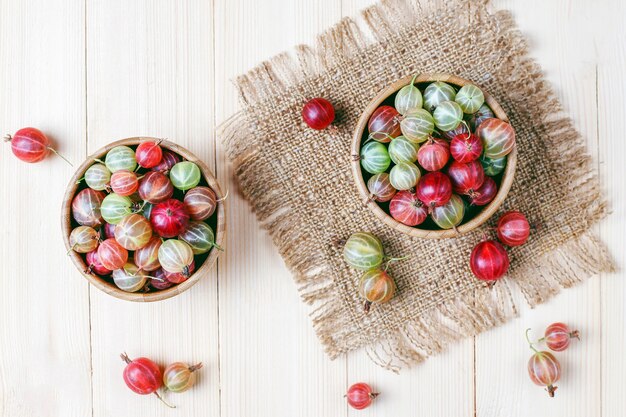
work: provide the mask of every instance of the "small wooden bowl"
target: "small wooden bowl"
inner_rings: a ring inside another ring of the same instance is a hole
[[[517,150],[515,146],[513,150],[507,157],[507,163],[496,195],[492,202],[487,205],[469,221],[460,225],[456,229],[440,230],[430,230],[407,226],[399,222],[381,208],[375,201],[370,198],[370,194],[363,177],[360,161],[355,159],[352,163],[352,172],[359,192],[368,206],[376,216],[386,224],[399,231],[415,237],[432,239],[451,238],[476,229],[490,218],[502,204],[512,185],[517,161]],[[383,102],[396,93],[403,87],[412,82],[413,74],[394,83],[382,91],[368,104],[357,123],[353,136],[351,151],[352,155],[360,155],[361,144],[369,120],[372,114]],[[452,75],[440,73],[442,74],[419,74],[415,80],[415,84],[442,81],[459,87],[469,84],[475,84],[468,80]],[[485,97],[485,102],[492,110],[497,118],[508,122],[508,116],[494,98],[481,88]]]
[[[123,300],[139,302],[147,302],[163,300],[173,297],[187,290],[207,274],[217,259],[221,251],[214,248],[209,252],[208,256],[195,272],[186,281],[163,290],[145,293],[132,293],[121,290],[111,282],[105,280],[96,275],[86,273],[87,267],[82,255],[70,249],[69,237],[73,227],[73,223],[71,211],[72,201],[80,186],[77,181],[83,177],[86,170],[94,163],[94,159],[103,159],[107,152],[114,147],[122,145],[134,146],[146,140],[159,141],[162,148],[167,149],[198,165],[207,184],[216,194],[218,201],[216,209],[217,217],[217,223],[215,229],[215,240],[217,245],[224,247],[226,224],[225,211],[222,192],[216,179],[205,163],[200,160],[189,151],[170,141],[148,137],[132,137],[111,143],[95,152],[84,161],[71,179],[64,196],[61,214],[62,229],[65,246],[74,265],[91,284],[108,294]]]

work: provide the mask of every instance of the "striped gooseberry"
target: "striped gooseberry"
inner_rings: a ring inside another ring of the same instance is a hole
[[[506,165],[507,157],[505,156],[500,158],[494,159],[489,158],[483,155],[480,158],[480,162],[483,167],[485,174],[489,176],[495,176],[501,173],[504,169]]]
[[[390,106],[384,105],[385,106],[378,107],[372,114],[369,120],[368,125],[369,137],[377,141],[384,143],[390,142],[392,138],[398,137],[401,133],[399,116],[399,112],[394,108]]]
[[[153,229],[160,237],[171,238],[177,236],[185,230],[189,221],[189,215],[182,201],[174,199],[169,199],[154,206],[150,215],[150,221]]]
[[[391,185],[389,178],[389,174],[383,172],[378,174],[373,175],[367,182],[367,186],[371,196],[375,201],[382,202],[386,202],[392,199],[396,193],[397,190]]]
[[[530,340],[528,333],[531,329],[527,329],[526,336],[529,346],[534,353],[529,360],[527,368],[531,380],[537,385],[546,387],[546,390],[550,397],[554,397],[557,387],[553,385],[560,379],[561,373],[561,369],[560,364],[556,358],[550,352],[544,351],[538,351]]]
[[[141,269],[149,272],[154,271],[160,268],[160,264],[158,258],[158,251],[163,241],[158,236],[152,236],[146,245],[136,250],[134,254],[134,261],[137,266]]]
[[[157,279],[151,279],[148,284],[151,288],[158,290],[163,290],[171,287],[176,284],[168,280],[166,276],[166,272],[161,268],[160,268],[153,272],[153,276]]]
[[[162,157],[160,163],[150,169],[154,171],[160,172],[167,175],[173,166],[178,163],[181,159],[178,155],[168,150],[162,150]]]
[[[427,207],[430,213],[436,207],[444,206],[450,199],[452,195],[452,185],[450,179],[444,174],[440,172],[430,172],[421,177],[416,187],[416,195],[423,204]]]
[[[102,230],[104,234],[104,238],[113,238],[115,237],[114,233],[116,225],[109,223],[104,222],[106,223],[101,227],[101,232]]]
[[[382,243],[378,237],[371,233],[367,232],[358,232],[352,234],[345,243],[343,250],[343,255],[344,259],[348,265],[356,269],[367,270],[378,267],[382,264],[384,257],[384,251]]]
[[[431,114],[424,109],[412,109],[402,119],[400,124],[401,128],[401,132],[408,140],[417,143],[425,142],[434,130],[434,120]]]
[[[530,232],[530,225],[525,215],[517,211],[509,211],[500,218],[497,225],[497,231],[498,237],[502,243],[513,247],[523,245],[528,240]]]
[[[386,147],[384,144],[377,142],[367,142],[362,148],[360,154],[360,162],[362,167],[370,174],[377,174],[386,171],[391,163],[391,160]]]
[[[349,405],[353,408],[359,410],[364,409],[370,406],[372,402],[379,394],[374,392],[368,384],[364,383],[357,383],[350,386],[345,396],[347,400]]]
[[[152,168],[156,166],[161,162],[162,156],[163,151],[159,144],[160,142],[149,141],[145,141],[140,143],[135,150],[135,154],[136,160],[139,165],[144,168]]]
[[[195,270],[195,260],[193,260],[186,270],[182,272],[178,272],[174,273],[170,272],[164,270],[166,280],[174,284],[179,284],[187,280]]]
[[[360,280],[358,290],[361,297],[365,300],[364,307],[365,313],[369,312],[370,308],[373,303],[382,304],[387,302],[392,299],[396,288],[393,278],[385,271],[381,269],[375,268],[364,272]]]
[[[114,270],[122,268],[128,259],[128,251],[124,248],[113,238],[109,238],[100,243],[98,247],[98,256],[103,267],[109,270]]]
[[[454,161],[448,167],[447,173],[451,180],[454,192],[460,194],[469,195],[483,184],[485,177],[482,165],[477,161],[473,161],[465,164]]]
[[[483,121],[477,129],[476,132],[483,144],[484,152],[485,156],[493,159],[500,158],[509,154],[513,149],[515,145],[515,132],[510,124],[496,118],[490,118]]]
[[[183,232],[179,235],[179,239],[189,244],[192,250],[194,255],[198,255],[206,253],[214,247],[218,249],[222,249],[215,242],[215,237],[212,227],[205,223],[198,221],[192,221]]]
[[[105,165],[101,163],[96,163],[88,168],[85,172],[84,176],[85,182],[87,186],[95,190],[102,191],[108,189],[111,177],[111,173]]]
[[[417,161],[421,167],[428,171],[437,171],[445,167],[448,162],[450,156],[449,145],[445,140],[431,137],[420,147],[417,156]]]
[[[141,199],[152,204],[160,203],[169,199],[173,196],[174,188],[169,178],[159,171],[150,171],[145,174],[139,182],[138,192]]]
[[[89,188],[85,188],[78,193],[72,200],[72,214],[75,221],[79,224],[84,226],[97,227],[103,223],[103,217],[101,211],[102,205],[106,195],[101,191],[97,191]]]
[[[158,251],[158,258],[162,268],[167,272],[174,273],[181,273],[186,276],[190,276],[189,266],[194,260],[194,256],[193,251],[189,244],[183,241],[175,239],[167,239],[160,247]]]
[[[462,122],[457,127],[457,128],[450,131],[445,132],[441,132],[441,133],[445,139],[452,141],[456,136],[460,135],[464,135],[466,136],[470,134],[470,132],[467,124]]]
[[[487,119],[496,117],[492,111],[487,104],[483,104],[476,112],[469,117],[469,122],[471,129],[475,130],[479,127],[481,123]]]
[[[105,164],[112,174],[120,170],[134,171],[137,166],[137,162],[135,158],[135,152],[130,147],[121,145],[123,146],[117,146],[113,148],[106,154],[105,160]]]
[[[408,226],[416,226],[424,222],[428,215],[428,210],[414,192],[404,190],[397,192],[390,202],[389,209],[391,216],[396,220]]]
[[[164,401],[157,391],[162,385],[162,375],[159,366],[154,362],[148,358],[142,357],[132,360],[124,353],[120,356],[126,364],[123,374],[123,378],[127,386],[134,392],[141,395],[155,394],[160,401],[170,408],[175,408]]]
[[[464,113],[468,114],[472,114],[478,111],[483,104],[485,100],[483,92],[479,88],[474,85],[470,84],[466,84],[460,88],[455,97],[455,102],[459,104]]]
[[[476,190],[472,190],[469,194],[469,199],[471,204],[477,206],[483,206],[491,202],[495,197],[497,193],[498,189],[496,182],[490,177],[485,177],[483,184]]]
[[[217,198],[215,193],[211,188],[204,186],[199,186],[188,190],[184,197],[183,202],[186,209],[192,219],[198,221],[206,220],[215,212],[217,205]]]
[[[476,160],[482,155],[483,148],[481,140],[474,134],[460,134],[455,136],[450,143],[450,152],[452,156],[457,162],[464,163],[468,163]]]
[[[116,226],[114,234],[117,242],[123,247],[128,250],[133,251],[137,250],[145,246],[149,242],[152,237],[152,230],[150,222],[143,216],[139,214],[130,214],[122,219]]]
[[[398,190],[408,190],[415,187],[421,177],[421,173],[418,167],[412,163],[400,163],[393,167],[390,172],[390,181],[393,187]]]
[[[436,108],[433,113],[433,117],[436,127],[443,131],[448,131],[456,129],[463,119],[463,112],[459,104],[453,101],[442,101]]]
[[[421,93],[419,89],[414,85],[415,80],[417,76],[412,79],[411,83],[401,88],[397,93],[394,101],[394,105],[396,109],[401,115],[405,115],[411,110],[422,107],[423,102],[423,98]]]
[[[70,234],[69,241],[70,246],[72,250],[78,253],[86,253],[90,252],[94,250],[98,247],[99,241],[99,234],[94,228],[87,226],[79,226],[74,228]]]
[[[86,260],[87,268],[86,273],[94,273],[101,276],[105,276],[111,274],[112,271],[104,267],[101,262],[97,250],[90,251],[86,255]]]
[[[102,202],[101,209],[102,216],[106,222],[117,225],[123,218],[133,213],[133,202],[129,196],[122,196],[112,192],[111,194],[107,195]]]
[[[145,272],[140,270],[131,260],[123,265],[123,267],[112,271],[112,277],[115,285],[120,289],[126,292],[136,292],[144,288],[149,278]]]
[[[139,181],[136,174],[133,172],[125,170],[118,170],[111,175],[110,180],[110,186],[113,192],[121,196],[129,196],[137,192],[139,185]]]
[[[173,186],[180,190],[185,191],[197,186],[201,179],[201,173],[199,167],[195,163],[188,161],[183,161],[174,165],[170,171],[169,176]]]
[[[5,142],[10,142],[12,153],[19,159],[24,162],[31,163],[37,163],[44,159],[50,151],[57,155],[70,165],[73,165],[67,159],[50,146],[50,142],[47,136],[41,130],[31,127],[19,129],[13,136],[7,134],[4,138]]]
[[[453,194],[448,202],[441,206],[432,208],[431,219],[442,229],[453,229],[462,222],[465,212],[465,205],[462,199],[457,194]]]
[[[509,266],[509,257],[504,247],[498,242],[494,240],[484,240],[475,246],[471,253],[470,262],[470,267],[473,273],[479,280],[486,281],[494,281],[502,278],[508,270]]]
[[[163,383],[168,390],[175,393],[180,393],[188,390],[196,383],[196,371],[202,368],[202,363],[190,366],[181,362],[175,362],[166,367],[163,373]]]
[[[388,154],[392,161],[396,164],[404,162],[408,162],[413,163],[417,160],[417,155],[419,148],[419,144],[410,141],[403,136],[399,136],[393,139],[389,144],[388,149]]]
[[[572,338],[580,339],[580,335],[578,330],[572,330],[564,323],[556,322],[548,326],[545,331],[544,335],[545,336],[538,341],[544,341],[549,349],[553,351],[565,351],[569,346]]]
[[[331,125],[335,118],[335,113],[333,105],[328,100],[318,97],[310,100],[303,106],[302,113],[302,117],[305,123],[311,128],[317,130],[322,130]]]
[[[446,83],[441,81],[437,81],[430,84],[425,88],[423,97],[424,99],[424,108],[427,110],[432,112],[439,104],[445,101],[450,101],[454,100],[456,93],[453,87]]]

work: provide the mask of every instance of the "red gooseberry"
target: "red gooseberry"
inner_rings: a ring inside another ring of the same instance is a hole
[[[13,136],[9,135],[5,135],[5,142],[10,142],[12,151],[15,156],[22,161],[29,163],[34,163],[39,162],[47,156],[49,151],[51,151],[59,156],[70,165],[72,165],[70,161],[65,158],[50,146],[50,142],[48,138],[43,132],[38,129],[30,127],[19,129]]]
[[[104,231],[104,237],[107,238],[114,238],[115,236],[114,234],[116,225],[114,224],[109,223],[105,223],[102,227]]]
[[[478,159],[482,153],[483,149],[482,142],[476,135],[470,134],[459,134],[453,138],[450,144],[450,153],[455,160],[461,163],[466,163],[474,161]]]
[[[153,274],[156,279],[150,279],[149,285],[153,288],[157,290],[161,290],[166,289],[173,286],[174,283],[166,279],[166,272],[162,268],[158,268]]]
[[[161,162],[162,156],[162,149],[159,145],[160,142],[147,141],[139,144],[135,151],[135,155],[137,162],[141,167],[146,168],[152,168],[156,166]]]
[[[349,387],[347,392],[345,396],[347,400],[349,405],[355,409],[359,410],[364,409],[371,405],[372,401],[379,395],[379,393],[375,393],[369,385],[361,382],[362,383],[356,383]]]
[[[104,223],[101,213],[101,205],[106,195],[101,191],[97,191],[89,188],[85,188],[78,193],[72,200],[72,214],[75,221],[79,224],[85,226],[96,227]]]
[[[503,277],[506,273],[509,267],[509,260],[507,252],[501,244],[494,240],[485,240],[476,245],[471,253],[470,262],[470,267],[473,273],[479,280],[488,281],[494,281]]]
[[[448,162],[450,154],[448,143],[444,140],[430,137],[428,141],[419,148],[417,155],[417,161],[423,168],[429,171],[437,171],[443,168]]]
[[[139,185],[139,181],[136,174],[133,172],[125,170],[118,170],[111,175],[110,182],[110,186],[114,193],[123,196],[129,196],[135,193],[138,189]]]
[[[193,260],[187,267],[185,272],[180,272],[172,273],[164,270],[166,280],[174,284],[179,284],[185,281],[192,275],[195,270],[195,260]]]
[[[86,258],[87,268],[86,273],[91,273],[93,272],[98,275],[105,276],[111,274],[112,271],[104,267],[100,261],[97,249],[86,254]]]
[[[494,180],[490,177],[485,177],[483,184],[476,190],[472,190],[469,195],[470,203],[477,206],[483,206],[491,202],[495,197],[497,193],[497,185]]]
[[[122,359],[126,364],[123,373],[123,378],[127,386],[134,392],[141,395],[146,395],[154,393],[161,401],[169,407],[174,408],[165,402],[158,393],[157,390],[162,386],[162,376],[161,371],[157,364],[148,358],[142,357],[132,360],[124,353],[120,355]]]
[[[188,213],[193,220],[200,221],[207,219],[214,213],[217,205],[217,198],[215,193],[211,188],[203,186],[195,187],[189,190],[185,195],[183,201]]]
[[[443,206],[449,201],[452,195],[452,185],[450,179],[444,174],[440,172],[431,172],[421,177],[416,187],[416,196],[427,206],[430,212],[435,207]]]
[[[548,326],[545,331],[544,337],[539,341],[545,341],[548,348],[554,351],[565,351],[569,346],[572,338],[581,339],[578,330],[573,331],[564,323],[557,322]]]
[[[393,197],[390,202],[389,208],[391,216],[396,220],[408,226],[417,226],[426,220],[429,211],[419,199],[416,194],[406,190],[403,191],[398,191]]]
[[[525,215],[517,211],[511,211],[504,214],[498,221],[497,230],[498,237],[501,242],[509,246],[519,246],[525,243],[529,237],[530,231],[530,225]]]
[[[322,130],[326,128],[334,121],[335,113],[333,106],[329,101],[323,98],[313,98],[305,104],[302,110],[302,116],[305,123],[314,130]]]
[[[378,108],[374,111],[368,122],[368,128],[371,138],[379,142],[386,143],[390,142],[392,138],[398,137],[401,133],[400,120],[400,114],[395,108],[386,105]]]
[[[472,192],[480,188],[484,181],[485,177],[483,167],[479,161],[474,161],[465,164],[453,161],[448,168],[447,173],[450,178],[455,193],[468,195]]]
[[[529,335],[530,329],[526,329],[526,338],[530,347],[534,353],[529,360],[527,368],[530,378],[536,385],[545,386],[550,397],[554,397],[554,394],[557,388],[557,387],[553,384],[559,380],[561,373],[561,369],[560,364],[556,358],[549,352],[545,351],[538,351],[530,340]]]
[[[123,267],[126,263],[128,259],[128,251],[124,248],[113,238],[109,238],[100,243],[98,250],[98,256],[103,267],[112,271]]]
[[[162,157],[160,162],[150,170],[160,172],[164,174],[168,174],[172,167],[176,164],[181,161],[181,158],[176,154],[168,150],[162,150]]]
[[[183,232],[189,222],[189,215],[184,205],[180,200],[170,199],[155,205],[152,209],[150,216],[150,221],[153,229],[160,237],[170,238],[177,236]]]
[[[159,171],[150,171],[143,176],[139,183],[138,192],[141,199],[153,204],[161,203],[171,198],[174,192],[174,188],[169,178]]]

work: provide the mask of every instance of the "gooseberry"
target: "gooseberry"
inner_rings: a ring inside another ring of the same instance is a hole
[[[427,110],[432,112],[439,104],[445,101],[450,101],[454,100],[456,93],[453,87],[445,82],[438,81],[430,84],[425,88],[424,93],[424,108]]]
[[[477,161],[473,161],[465,164],[454,161],[448,167],[447,173],[451,180],[454,192],[456,193],[468,195],[479,188],[483,184],[485,177],[481,164]]]
[[[549,348],[554,351],[565,351],[569,346],[572,338],[581,339],[578,330],[573,331],[564,323],[557,322],[550,325],[546,328],[544,336],[540,341],[544,341]]]
[[[448,162],[450,154],[448,143],[444,140],[430,137],[428,141],[421,146],[417,154],[417,160],[421,167],[429,171],[437,171],[443,168]]]
[[[99,275],[104,276],[111,274],[112,271],[108,269],[103,266],[98,255],[97,249],[92,251],[87,253],[86,256],[86,262],[88,266],[85,272],[88,273],[94,272]]]
[[[389,174],[383,172],[383,173],[376,174],[369,179],[367,183],[368,190],[375,201],[381,202],[385,202],[391,200],[395,195],[397,190],[391,185],[389,178]]]
[[[498,242],[494,240],[484,240],[475,246],[471,253],[470,262],[470,267],[473,273],[479,280],[488,281],[494,281],[503,277],[509,269],[509,258],[507,253],[503,246]]]
[[[217,206],[217,200],[215,192],[211,188],[203,186],[195,187],[189,190],[185,195],[183,201],[185,207],[191,218],[191,219],[200,221],[209,218],[214,213]]]
[[[453,138],[450,144],[450,152],[452,156],[457,162],[464,163],[468,163],[476,160],[481,156],[483,149],[482,142],[476,135],[470,134],[459,134]]]
[[[487,119],[496,117],[493,112],[487,104],[483,104],[476,112],[469,117],[469,122],[472,129],[475,130],[479,127],[481,123]]]
[[[384,144],[377,142],[368,142],[361,148],[360,157],[361,166],[369,173],[374,174],[386,171],[391,163],[391,160],[386,147]]]
[[[195,372],[204,366],[201,363],[191,366],[181,362],[175,362],[166,367],[163,373],[163,382],[166,388],[171,392],[180,393],[186,391],[194,385],[196,381],[196,377]]]
[[[22,161],[29,163],[34,163],[39,162],[47,156],[49,151],[51,151],[60,157],[71,166],[72,163],[50,146],[50,142],[47,136],[41,131],[35,128],[27,127],[19,130],[12,136],[7,134],[4,138],[5,142],[10,142],[12,151],[15,156]]]
[[[528,334],[531,329],[527,329],[526,334],[526,338],[530,347],[534,352],[528,363],[528,372],[531,379],[536,385],[545,386],[550,397],[553,397],[557,387],[553,385],[560,379],[561,371],[560,363],[558,361],[550,352],[544,351],[537,351],[530,340]]]
[[[199,167],[195,163],[188,161],[183,161],[174,165],[170,171],[169,176],[173,186],[178,189],[184,191],[188,190],[198,185],[201,179],[201,173]]]
[[[98,256],[103,267],[112,271],[122,268],[128,259],[128,251],[124,248],[113,238],[109,238],[100,243],[98,250]]]
[[[174,188],[169,178],[159,171],[150,171],[145,174],[139,183],[138,192],[141,199],[150,203],[155,204],[163,202],[171,198],[174,192]]]
[[[453,229],[462,222],[465,212],[465,205],[462,199],[457,194],[453,194],[448,202],[441,206],[437,206],[432,209],[431,216],[432,220],[442,229]]]
[[[302,110],[302,118],[307,125],[313,129],[318,130],[322,130],[328,127],[334,121],[335,113],[333,106],[329,101],[323,98],[313,98],[305,104]]]
[[[87,188],[80,191],[72,200],[72,214],[75,221],[79,224],[84,226],[97,227],[103,223],[103,217],[101,211],[102,204],[105,198],[105,194],[103,192],[94,190],[89,188]]]
[[[416,187],[416,195],[422,203],[427,206],[430,212],[436,207],[442,206],[448,202],[452,195],[452,185],[450,179],[444,174],[440,172],[431,172],[422,176]]]
[[[136,174],[133,172],[125,170],[118,170],[111,175],[110,180],[110,186],[113,192],[121,196],[129,196],[135,193],[138,189],[139,185],[139,181]]]
[[[398,190],[408,190],[415,187],[421,176],[421,173],[419,169],[415,164],[409,163],[400,163],[393,167],[390,172],[390,182],[393,187]]]
[[[187,280],[195,270],[195,261],[192,261],[188,267],[186,271],[173,273],[164,270],[166,280],[174,284],[179,284]]]
[[[165,402],[158,393],[157,390],[162,386],[162,375],[158,365],[148,358],[142,357],[132,360],[124,353],[121,356],[122,360],[127,364],[123,372],[123,378],[127,386],[134,392],[138,394],[145,395],[153,393],[166,405],[171,408],[175,408]]]
[[[158,251],[158,258],[162,268],[167,272],[172,273],[179,273],[179,272],[188,277],[190,275],[189,266],[194,260],[194,256],[193,251],[189,244],[183,241],[175,239],[169,239],[163,242]]]
[[[357,383],[350,386],[345,396],[347,399],[349,405],[355,409],[359,410],[364,409],[371,405],[372,401],[380,394],[374,393],[369,385],[365,383]]]
[[[136,250],[134,254],[134,261],[137,266],[141,269],[145,271],[154,271],[160,268],[160,264],[158,258],[158,251],[163,241],[158,236],[152,236],[146,245]]]
[[[400,114],[405,115],[411,110],[422,107],[423,101],[422,95],[420,91],[414,84],[416,76],[411,82],[411,83],[401,88],[397,93],[395,98],[394,105],[396,109]]]
[[[152,141],[147,141],[145,142],[141,142],[137,147],[135,153],[136,160],[139,165],[144,168],[152,168],[158,165],[161,161],[163,152],[161,147],[160,147],[159,143]]]
[[[417,156],[419,148],[418,144],[410,141],[403,136],[399,136],[393,139],[389,144],[388,151],[389,156],[394,163],[399,164],[397,163],[408,162],[413,163],[417,160]]]
[[[384,251],[382,243],[378,237],[371,233],[367,232],[358,232],[352,234],[345,243],[343,250],[344,259],[348,265],[356,269],[367,270],[378,267],[382,264],[384,257]]]
[[[176,284],[168,280],[166,276],[166,272],[161,268],[154,271],[153,276],[158,279],[153,279],[149,281],[149,286],[157,290],[163,290],[169,288]]]
[[[507,156],[495,159],[488,158],[483,155],[480,157],[480,161],[486,175],[490,176],[494,176],[500,174],[505,168],[506,164]]]
[[[441,132],[441,133],[444,137],[445,138],[451,141],[452,140],[457,136],[459,135],[463,135],[467,136],[471,133],[470,132],[466,123],[460,123],[457,127],[457,128],[450,131],[445,132]]]
[[[173,166],[179,162],[180,162],[180,157],[176,154],[168,150],[162,150],[162,157],[160,162],[150,170],[160,172],[163,174],[167,175]]]
[[[101,209],[102,216],[106,222],[116,225],[125,217],[133,213],[133,202],[129,196],[123,196],[113,193],[107,195],[102,202]]]
[[[382,304],[388,302],[393,296],[395,292],[395,284],[393,280],[386,271],[379,269],[371,269],[363,273],[359,283],[359,293],[361,297],[365,299],[364,310],[366,313],[370,310],[372,303]]]
[[[106,223],[100,229],[104,231],[104,237],[107,238],[113,238],[115,237],[114,233],[116,225],[109,223],[104,222]]]
[[[120,289],[126,292],[136,292],[144,288],[148,280],[148,276],[142,271],[132,262],[126,262],[122,268],[113,270],[112,277],[115,285]]]
[[[482,185],[478,189],[470,191],[469,198],[471,204],[477,206],[483,206],[489,203],[494,199],[496,195],[498,190],[497,185],[494,180],[490,177],[486,177]]]
[[[428,215],[428,210],[419,199],[416,194],[405,190],[397,192],[390,202],[389,209],[391,216],[396,220],[408,226],[416,226],[424,222]]]
[[[530,231],[530,225],[526,217],[521,212],[515,211],[511,211],[504,214],[498,221],[497,230],[498,237],[501,242],[509,246],[519,246],[524,244],[529,237]]]
[[[510,124],[496,118],[489,118],[482,122],[476,131],[476,133],[482,141],[484,150],[484,155],[489,158],[495,159],[508,155],[513,149],[515,145],[515,132]]]
[[[189,221],[189,215],[186,210],[184,205],[180,200],[170,199],[154,206],[150,215],[150,220],[153,230],[162,237],[169,238],[177,236],[184,231]]]
[[[449,131],[457,128],[463,119],[463,112],[459,104],[453,101],[442,101],[436,108],[433,113],[433,118],[436,126],[443,131]]]
[[[484,104],[484,95],[480,89],[474,85],[470,84],[467,84],[460,88],[455,97],[455,102],[459,104],[464,113],[472,114],[478,111],[480,107]]]
[[[88,168],[85,172],[84,176],[85,182],[87,186],[95,190],[102,191],[108,189],[109,184],[111,177],[111,173],[107,167],[101,163],[96,163]]]
[[[121,246],[128,250],[135,251],[145,246],[149,242],[152,237],[152,229],[149,221],[143,216],[139,214],[130,214],[122,219],[116,226],[115,231],[115,239]]]
[[[87,226],[78,226],[72,230],[69,238],[69,242],[71,249],[78,253],[86,253],[90,252],[94,250],[98,247],[99,241],[99,235],[97,231],[91,227]]]
[[[385,105],[378,108],[373,112],[368,123],[369,137],[379,142],[386,143],[390,142],[392,138],[398,137],[401,133],[399,117],[399,114],[397,110],[390,106]]]
[[[135,152],[130,147],[121,145],[123,146],[117,146],[111,149],[107,154],[105,158],[105,164],[112,174],[120,170],[134,171],[137,166],[137,162],[135,158]]]
[[[434,120],[431,114],[424,109],[412,109],[402,119],[400,124],[401,128],[401,133],[410,141],[418,143],[424,142],[434,132]]]
[[[203,222],[192,221],[183,232],[179,235],[179,239],[189,244],[194,254],[197,255],[206,253],[214,247],[220,249],[221,249],[215,242],[215,236],[212,228],[207,224]]]

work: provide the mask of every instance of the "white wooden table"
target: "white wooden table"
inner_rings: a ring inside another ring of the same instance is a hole
[[[8,133],[32,124],[48,133],[60,151],[76,162],[113,139],[139,135],[167,137],[187,147],[214,168],[221,183],[232,191],[228,203],[228,249],[214,272],[182,296],[149,305],[118,301],[89,286],[64,254],[59,219],[62,194],[73,171],[58,157],[33,166],[15,160],[6,145],[0,151],[0,417],[47,416],[340,416],[351,415],[455,417],[525,417],[529,416],[616,417],[625,415],[626,319],[624,273],[606,275],[564,292],[551,302],[532,310],[522,306],[520,319],[457,345],[422,365],[396,375],[374,366],[361,351],[330,361],[323,352],[288,273],[266,233],[260,230],[248,205],[239,197],[221,144],[215,141],[215,126],[239,108],[230,79],[268,57],[299,43],[312,42],[316,33],[367,5],[371,0],[0,0],[0,131]],[[512,10],[532,49],[588,143],[612,205],[613,214],[597,228],[603,240],[609,244],[620,268],[624,266],[626,200],[624,122],[626,111],[626,3],[619,0],[495,0],[495,6]],[[179,408],[170,411],[152,396],[138,397],[124,386],[119,352],[148,356],[164,364],[176,360],[205,362],[199,385],[189,393],[168,396]],[[565,372],[554,400],[529,381],[525,368],[530,353],[522,335],[527,326],[539,331],[557,319],[573,324],[584,338],[560,356]],[[361,413],[348,409],[342,396],[347,384],[366,380],[382,393],[373,407]]]

